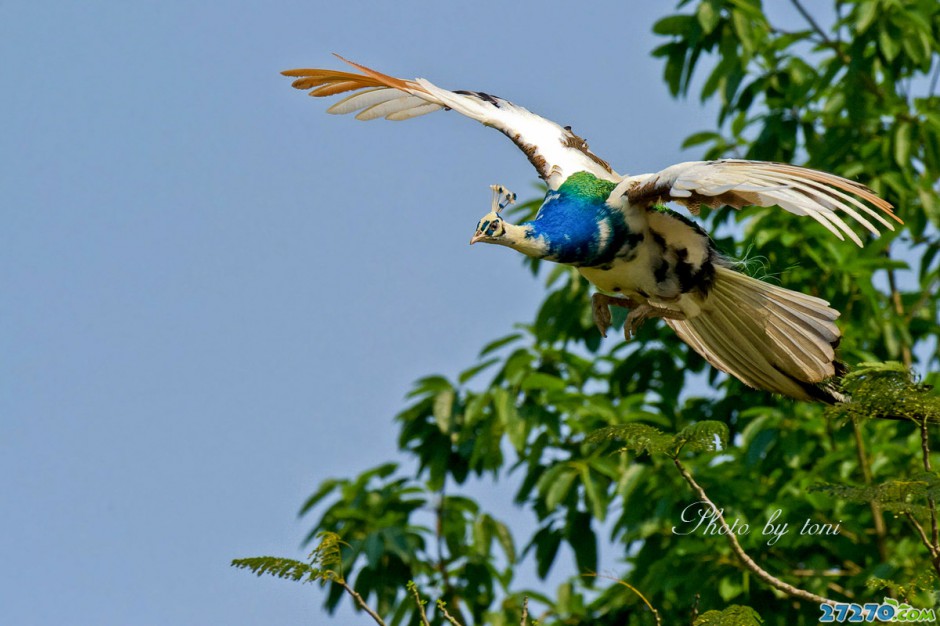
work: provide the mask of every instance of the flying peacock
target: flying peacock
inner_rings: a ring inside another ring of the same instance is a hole
[[[318,97],[351,93],[328,109],[333,114],[355,113],[358,120],[404,120],[440,110],[452,110],[501,131],[521,149],[549,188],[534,220],[516,225],[505,221],[499,213],[516,198],[503,187],[495,184],[492,210],[479,221],[471,241],[505,245],[529,256],[573,266],[599,290],[592,298],[593,318],[604,336],[611,323],[610,305],[629,308],[623,332],[629,340],[646,319],[660,317],[690,346],[712,365],[750,386],[803,400],[840,401],[842,396],[827,382],[841,366],[834,357],[842,333],[834,323],[839,315],[825,300],[763,282],[738,271],[694,221],[660,206],[668,201],[683,205],[695,216],[701,206],[777,206],[791,213],[813,218],[842,241],[846,236],[861,247],[863,241],[842,219],[846,214],[877,236],[875,222],[893,231],[885,215],[900,223],[889,204],[863,185],[832,174],[787,164],[731,159],[679,163],[653,174],[622,176],[589,149],[587,142],[572,131],[508,101],[483,92],[445,90],[424,79],[397,79],[339,57],[360,72],[313,69],[293,69],[282,73],[295,79],[292,86]]]

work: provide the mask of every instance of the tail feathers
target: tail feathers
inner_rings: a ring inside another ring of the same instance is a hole
[[[715,367],[738,378],[747,385],[804,400],[818,400],[833,403],[844,399],[836,391],[817,384],[836,374],[835,349],[842,335],[834,323],[840,314],[824,300],[769,284],[724,267],[717,267],[715,281],[698,315],[685,320],[666,320],[681,338]]]

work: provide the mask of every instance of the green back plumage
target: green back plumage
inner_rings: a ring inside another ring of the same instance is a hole
[[[589,172],[577,172],[568,177],[560,186],[558,190],[560,193],[590,200],[604,202],[616,186],[616,183],[598,178]]]

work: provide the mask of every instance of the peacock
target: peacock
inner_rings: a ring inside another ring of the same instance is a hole
[[[333,114],[355,113],[358,120],[406,120],[440,110],[455,111],[503,133],[520,148],[549,189],[533,220],[512,225],[500,214],[516,197],[501,185],[494,185],[491,210],[480,220],[470,241],[507,246],[531,257],[573,266],[597,289],[591,301],[593,319],[604,337],[611,324],[611,305],[629,309],[623,332],[629,341],[647,318],[663,318],[682,340],[716,368],[751,386],[800,400],[833,403],[844,400],[831,380],[843,370],[834,353],[842,335],[835,321],[840,315],[823,299],[787,289],[745,275],[732,260],[720,253],[707,233],[692,220],[663,206],[675,202],[697,215],[701,207],[777,206],[791,213],[812,218],[841,240],[847,237],[861,247],[864,242],[842,219],[847,215],[877,236],[877,224],[893,231],[891,220],[901,223],[890,204],[863,185],[832,174],[789,164],[736,159],[683,162],[651,174],[619,175],[574,132],[502,98],[479,91],[445,90],[424,79],[400,80],[338,56],[358,72],[296,68],[282,73],[295,79],[292,85],[317,97],[349,94],[328,109]]]

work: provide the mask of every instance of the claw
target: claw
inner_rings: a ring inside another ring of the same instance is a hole
[[[614,297],[598,292],[592,295],[592,312],[594,321],[602,336],[606,338],[608,329],[611,325],[612,317],[609,306],[618,306],[630,309],[624,325],[624,334],[627,341],[635,337],[639,329],[647,319],[658,317],[679,320],[687,319],[686,315],[680,311],[652,306],[645,302],[638,302],[626,297]]]
[[[623,297],[614,297],[598,292],[592,295],[592,308],[593,318],[596,325],[602,336],[606,338],[606,331],[610,327],[612,318],[609,306],[617,306],[628,308],[639,306],[638,303],[629,298]]]
[[[605,300],[606,296],[595,292],[592,296],[592,307],[593,319],[602,337],[607,338],[607,329],[611,326],[612,317],[609,305]]]
[[[679,320],[683,320],[687,319],[685,314],[680,311],[650,306],[648,303],[644,303],[632,309],[627,318],[624,325],[624,331],[625,339],[628,341],[635,337],[639,329],[647,319],[657,317]]]

